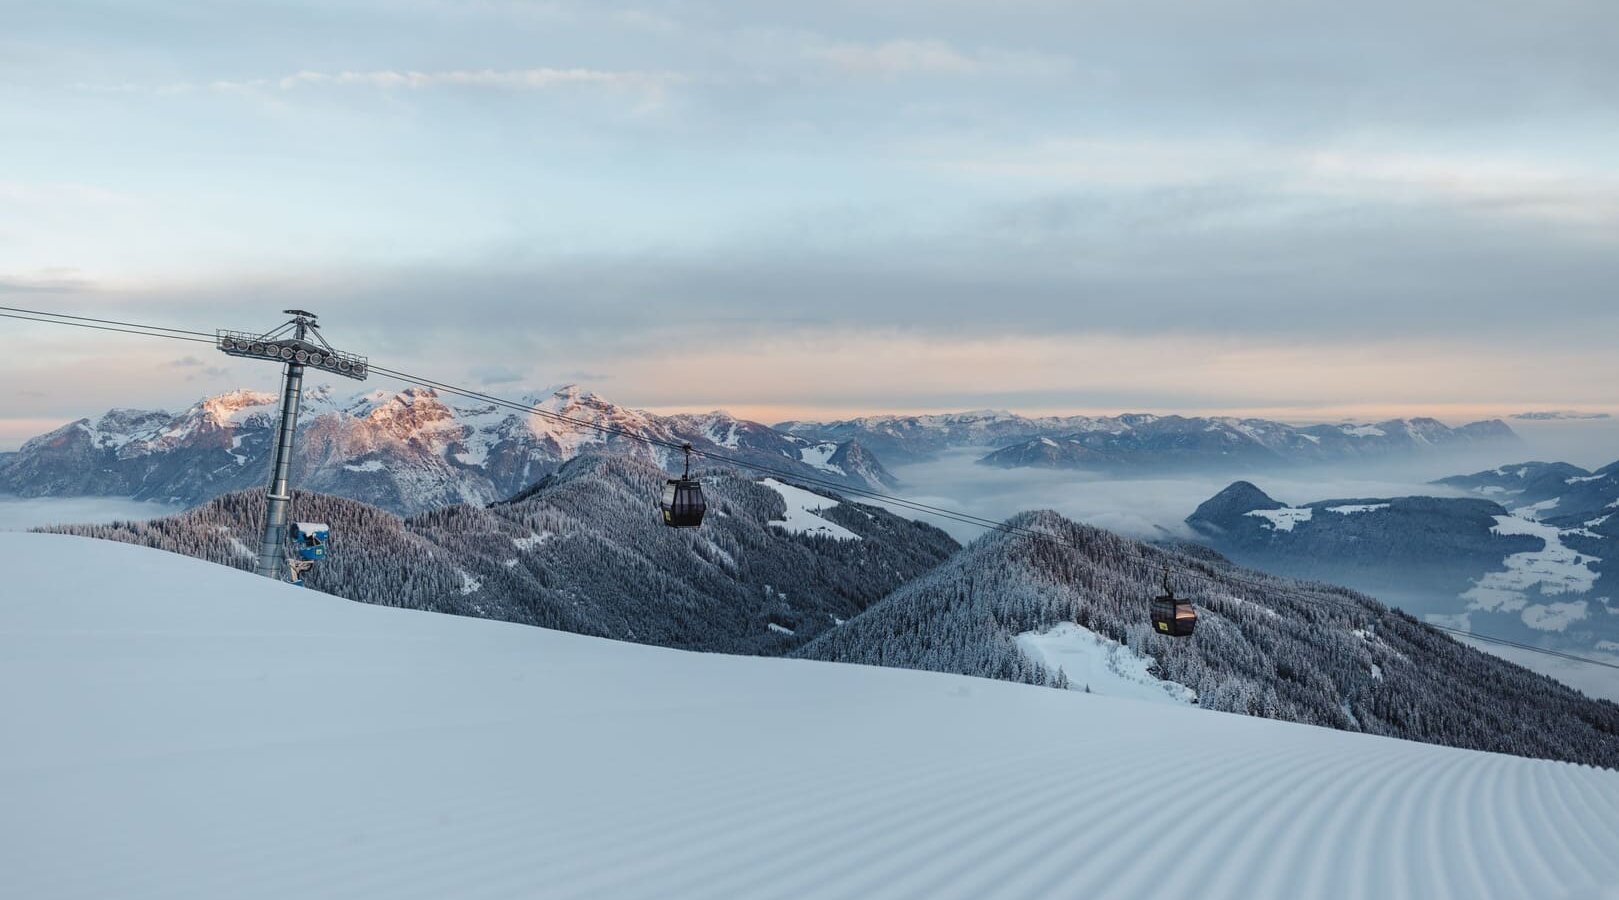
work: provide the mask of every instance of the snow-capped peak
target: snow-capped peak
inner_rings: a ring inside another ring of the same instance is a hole
[[[269,392],[240,389],[206,398],[197,404],[191,409],[198,411],[216,426],[223,427],[239,422],[244,415],[262,411],[267,407],[274,407],[279,401],[278,395]]]

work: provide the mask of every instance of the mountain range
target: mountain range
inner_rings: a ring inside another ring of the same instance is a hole
[[[1020,517],[1018,534],[993,533],[963,549],[937,529],[775,479],[756,481],[719,469],[703,470],[711,517],[700,530],[669,530],[658,521],[652,501],[664,472],[643,459],[586,454],[506,503],[486,507],[460,504],[405,519],[355,501],[302,493],[293,502],[296,517],[327,520],[334,530],[330,556],[309,577],[311,587],[367,602],[494,618],[664,646],[930,669],[1106,693],[1130,679],[1172,702],[1437,743],[1619,766],[1619,707],[1587,699],[1562,685],[1456,643],[1411,618],[1349,591],[1242,572],[1202,547],[1162,550],[1039,512]],[[159,547],[246,569],[263,502],[257,492],[240,492],[167,519],[147,523],[50,529]],[[1177,642],[1150,632],[1146,603],[1159,587],[1159,560],[1193,568],[1215,580],[1177,586],[1197,599],[1202,620],[1195,637]],[[1136,673],[1104,681],[1035,648],[1039,641],[1076,634],[1107,657],[1102,668]],[[1027,532],[1049,532],[1056,544]]]
[[[487,402],[415,388],[340,396],[324,385],[305,389],[293,479],[301,488],[355,499],[406,515],[461,502],[484,504],[504,499],[526,488],[586,449],[634,455],[670,470],[681,466],[680,452],[629,438],[632,434],[675,446],[688,441],[699,451],[777,470],[790,477],[867,490],[893,486],[892,476],[856,441],[816,441],[790,435],[722,412],[664,416],[622,407],[572,385],[523,397],[520,404],[611,430],[605,432]],[[206,398],[183,411],[114,409],[94,419],[84,418],[32,439],[0,466],[0,492],[29,496],[127,496],[191,504],[265,483],[277,417],[278,395],[238,389]]]
[[[1584,421],[1605,420],[1613,417],[1610,413],[1602,412],[1554,411],[1533,411],[1514,414],[1510,418],[1527,421]]]
[[[876,416],[829,422],[789,421],[777,424],[778,430],[820,441],[856,441],[892,464],[929,460],[952,448],[995,448],[978,461],[1002,467],[1089,468],[1259,467],[1265,465],[1379,459],[1406,454],[1508,444],[1518,441],[1516,433],[1501,420],[1481,421],[1453,428],[1431,418],[1397,419],[1378,423],[1298,426],[1263,419],[1139,414],[1112,416],[1026,417],[1007,412],[979,411],[965,413],[918,416]]]
[[[1391,420],[1374,425],[1290,425],[1269,420],[1148,415],[1031,417],[993,411],[921,416],[878,416],[832,422],[787,421],[773,427],[721,413],[662,415],[621,406],[573,385],[523,396],[516,404],[536,411],[419,387],[344,395],[320,384],[305,389],[292,480],[308,490],[353,498],[406,516],[456,503],[490,504],[521,491],[587,448],[637,456],[670,470],[682,464],[675,446],[688,442],[700,453],[836,489],[888,491],[898,484],[884,464],[921,462],[955,448],[994,448],[978,461],[992,466],[1101,469],[1261,469],[1278,465],[1387,458],[1395,455],[1509,444],[1518,436],[1498,419],[1452,428],[1432,419]],[[204,398],[183,411],[116,409],[69,423],[0,456],[0,492],[26,496],[119,496],[191,504],[265,483],[276,420],[277,394],[236,389]]]
[[[1186,521],[1205,543],[1242,564],[1290,576],[1331,581],[1373,593],[1412,612],[1451,626],[1562,649],[1619,649],[1619,514],[1619,463],[1591,473],[1567,464],[1534,462],[1440,480],[1439,485],[1472,491],[1477,497],[1338,498],[1294,506],[1277,501],[1249,482],[1236,482],[1200,506]]]

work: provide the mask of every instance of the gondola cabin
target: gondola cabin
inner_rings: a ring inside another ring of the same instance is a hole
[[[1197,613],[1191,601],[1185,598],[1177,598],[1168,584],[1167,574],[1163,594],[1153,599],[1151,607],[1151,617],[1154,630],[1161,634],[1174,637],[1192,636],[1197,623]]]
[[[699,527],[707,510],[700,483],[694,479],[669,479],[665,486],[661,504],[664,524],[671,527]]]
[[[689,465],[692,448],[689,443],[682,447],[686,456],[685,470],[682,477],[667,480],[661,499],[661,507],[664,525],[671,527],[696,527],[701,525],[706,511],[706,505],[700,481],[690,477]]]

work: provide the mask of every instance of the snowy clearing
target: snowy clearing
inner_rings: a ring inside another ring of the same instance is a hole
[[[1297,508],[1284,508],[1264,510],[1253,510],[1244,515],[1265,519],[1268,527],[1275,531],[1292,532],[1297,524],[1311,521],[1314,509],[1309,507]]]
[[[1561,542],[1562,532],[1554,526],[1514,516],[1496,516],[1492,532],[1502,535],[1522,535],[1540,538],[1544,544],[1543,549],[1511,555],[1503,561],[1504,570],[1487,574],[1460,596],[1469,602],[1469,610],[1521,612],[1522,620],[1531,628],[1548,631],[1561,631],[1587,616],[1587,604],[1583,601],[1531,605],[1531,589],[1539,597],[1586,593],[1593,588],[1599,575],[1589,564],[1600,562],[1599,558],[1581,554]]]
[[[807,490],[782,483],[770,478],[765,478],[760,483],[773,489],[783,497],[786,505],[786,519],[769,522],[792,533],[810,535],[819,534],[840,540],[861,540],[860,536],[842,526],[821,517],[815,512],[837,507],[838,501]]]
[[[511,543],[520,551],[526,551],[535,549],[554,536],[551,532],[542,533],[532,532],[525,537],[511,539]]]
[[[1386,503],[1379,504],[1353,504],[1326,508],[1328,512],[1344,515],[1350,515],[1376,511],[1390,508],[1392,504]]]
[[[0,554],[11,578],[0,604],[0,797],[0,896],[26,898],[651,898],[1418,898],[1612,898],[1619,861],[1619,773],[1156,704],[926,672],[673,651],[483,620],[361,605],[163,552],[58,535],[0,534]]]
[[[1561,498],[1556,497],[1512,509],[1515,515],[1532,520],[1537,520],[1541,518],[1542,514],[1550,511],[1559,505]]]
[[[800,450],[800,460],[806,464],[820,470],[833,474],[842,475],[846,474],[842,468],[829,462],[830,458],[836,453],[838,447],[837,443],[826,442],[805,447]]]
[[[257,554],[255,550],[235,536],[228,527],[223,525],[217,527],[217,532],[226,538],[235,553],[240,557],[248,559],[256,559]]]
[[[1195,692],[1181,684],[1156,678],[1149,670],[1155,661],[1076,623],[1064,622],[1045,632],[1026,632],[1017,636],[1016,641],[1025,656],[1043,665],[1052,672],[1061,670],[1069,680],[1071,689],[1103,695],[1178,704],[1192,704],[1196,698]]]

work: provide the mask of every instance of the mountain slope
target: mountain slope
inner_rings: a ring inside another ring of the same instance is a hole
[[[1539,521],[1532,516],[1559,503],[1557,495],[1523,504],[1514,515],[1491,499],[1417,497],[1320,501],[1293,508],[1276,502],[1247,482],[1237,482],[1203,504],[1186,521],[1211,546],[1240,563],[1284,575],[1332,581],[1372,593],[1413,613],[1457,627],[1545,646],[1588,652],[1619,641],[1619,585],[1612,570],[1619,553],[1619,524],[1608,517]],[[1484,496],[1502,497],[1501,483],[1524,484],[1524,498],[1538,497],[1548,480],[1580,494],[1601,482],[1570,474],[1562,467],[1533,464],[1472,476]]]
[[[1016,524],[1055,535],[1063,546],[1025,534],[994,533],[799,651],[808,658],[945,671],[1040,684],[1064,682],[1020,646],[1019,637],[1071,621],[1152,661],[1157,678],[1191,688],[1207,708],[1480,749],[1619,767],[1619,706],[1587,698],[1553,681],[1457,643],[1409,617],[1344,589],[1288,581],[1238,570],[1222,561],[1164,551],[1070,522],[1053,513],[1026,513]],[[1148,600],[1158,592],[1160,573],[1138,557],[1171,559],[1209,574],[1216,584],[1181,584],[1181,593],[1195,598],[1201,618],[1195,636],[1181,641],[1153,634],[1147,620]],[[1266,591],[1232,580],[1236,575],[1275,587]]]
[[[1465,490],[1497,500],[1515,512],[1532,518],[1558,522],[1567,527],[1579,527],[1588,519],[1610,514],[1619,508],[1619,461],[1592,472],[1566,463],[1525,462],[1467,475],[1444,478],[1434,483]]]
[[[1619,865],[1619,774],[1252,719],[936,674],[668,651],[509,625],[364,606],[141,548],[49,535],[0,534],[9,585],[0,612],[0,710],[8,729],[0,753],[0,894],[31,898],[372,898],[912,898],[1188,897],[1253,900],[1418,897],[1428,900],[1613,896]]]
[[[293,515],[333,525],[331,554],[308,578],[309,587],[368,603],[471,615],[666,646],[748,653],[783,653],[858,612],[898,586],[942,561],[958,547],[944,532],[881,510],[821,497],[807,504],[855,538],[845,540],[791,532],[789,509],[781,491],[722,470],[701,471],[711,513],[701,530],[670,529],[662,525],[654,503],[666,475],[650,463],[625,456],[579,456],[514,500],[489,507],[454,505],[405,520],[358,502],[306,492],[294,496]],[[50,530],[134,542],[241,568],[250,567],[264,501],[258,492],[228,495],[174,517],[141,523]]]
[[[573,385],[522,398],[522,404],[607,429],[602,431],[421,388],[371,392],[344,399],[323,386],[305,389],[293,481],[308,489],[355,499],[406,515],[460,502],[486,504],[516,493],[584,451],[623,453],[673,469],[680,453],[625,437],[628,433],[777,469],[791,477],[826,480],[863,490],[892,486],[893,480],[874,456],[856,444],[810,441],[723,414],[663,416],[621,407]],[[266,482],[279,397],[267,392],[235,391],[208,398],[182,412],[114,410],[95,420],[83,419],[31,440],[0,469],[0,491],[27,496],[119,495],[193,503]]]
[[[1147,414],[1108,416],[1023,417],[1009,412],[981,411],[921,416],[876,416],[829,422],[788,421],[776,426],[787,432],[816,440],[857,441],[893,464],[933,459],[942,451],[956,447],[998,448],[981,460],[987,464],[1008,467],[1175,467],[1213,465],[1245,467],[1264,464],[1344,461],[1516,442],[1518,436],[1502,421],[1492,420],[1451,428],[1431,418],[1392,420],[1372,425],[1320,425],[1304,427],[1255,418],[1162,416]]]
[[[1199,506],[1185,521],[1212,547],[1240,563],[1284,575],[1346,584],[1381,596],[1393,592],[1411,593],[1410,604],[1429,594],[1440,599],[1435,606],[1408,609],[1418,613],[1455,613],[1453,600],[1471,587],[1475,580],[1513,554],[1539,549],[1540,542],[1526,535],[1499,532],[1498,519],[1509,513],[1497,503],[1482,499],[1420,497],[1323,500],[1292,508],[1266,495],[1250,482],[1239,480]]]

